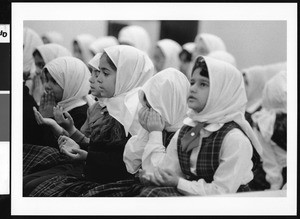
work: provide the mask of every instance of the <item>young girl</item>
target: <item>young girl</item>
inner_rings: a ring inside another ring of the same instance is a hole
[[[56,105],[62,108],[64,112],[68,112],[72,117],[76,128],[80,129],[86,119],[86,115],[88,106],[85,98],[89,90],[89,84],[88,80],[90,73],[86,65],[79,59],[72,57],[60,57],[53,60],[46,65],[43,70],[43,74],[45,75],[45,88],[48,93],[42,96],[41,103],[38,111],[34,109],[36,118],[42,132],[41,134],[43,137],[40,142],[37,142],[36,145],[31,145],[23,144],[23,175],[36,171],[41,167],[41,160],[44,163],[48,163],[48,159],[52,160],[51,156],[53,151],[55,152],[58,147],[57,141],[57,137],[63,133],[64,129],[58,125],[54,119],[53,109]],[[29,129],[32,127],[25,127],[25,129]],[[44,146],[54,147],[53,149]]]
[[[170,67],[174,68],[178,70],[180,69],[180,63],[179,54],[181,51],[181,47],[176,41],[169,39],[164,39],[158,41],[156,46],[154,50],[153,59],[154,65],[156,69],[157,73],[158,72],[165,69]]]
[[[33,106],[36,107],[38,106],[36,102],[32,96],[32,77],[34,74],[35,69],[34,66],[34,62],[32,54],[35,48],[43,44],[42,40],[36,32],[29,28],[24,27],[23,36],[23,143],[30,143],[35,144],[40,142],[42,138],[39,126],[35,120],[34,114],[32,108]],[[25,127],[31,127],[29,129]]]
[[[113,36],[103,36],[105,37],[101,37],[96,40],[90,45],[89,49],[93,56],[94,56],[98,53],[103,53],[105,47],[106,48],[112,46],[117,45],[119,44],[117,39]]]
[[[121,179],[125,179],[131,177],[127,172],[124,164],[122,158],[124,147],[130,136],[136,134],[140,126],[135,118],[137,113],[138,97],[138,87],[143,85],[153,74],[154,67],[148,56],[143,52],[133,47],[124,45],[106,48],[100,59],[100,73],[97,79],[99,85],[102,102],[105,107],[100,111],[102,116],[99,120],[99,128],[96,133],[99,137],[96,142],[90,142],[88,147],[82,147],[66,136],[62,136],[59,140],[60,148],[66,155],[71,157],[76,161],[84,162],[83,168],[72,168],[67,171],[58,171],[62,167],[56,167],[41,175],[48,176],[49,172],[54,173],[48,181],[42,180],[29,183],[24,187],[35,188],[29,196],[77,196],[89,189],[97,185]]]
[[[287,113],[287,76],[285,71],[279,73],[267,82],[263,91],[262,104],[262,110],[253,114],[252,116],[255,126],[254,130],[263,147],[263,152],[262,156],[263,168],[266,173],[265,179],[270,185],[270,190],[276,190],[281,189],[286,182],[286,163],[287,137],[286,123]]]
[[[145,171],[143,178],[158,186],[145,187],[139,196],[164,196],[197,195],[205,196],[219,194],[232,193],[249,190],[248,184],[253,178],[253,174],[252,170],[255,163],[252,158],[256,151],[261,154],[261,147],[254,134],[250,126],[244,118],[244,109],[247,100],[242,76],[238,70],[228,63],[207,57],[203,57],[199,56],[196,60],[193,70],[191,80],[191,86],[187,101],[190,109],[188,112],[188,118],[184,120],[184,125],[180,130],[176,132],[167,149],[163,148],[161,141],[157,140],[163,128],[163,124],[158,114],[149,115],[147,122],[147,126],[150,133],[148,142],[145,148],[142,162],[142,166]]]
[[[139,92],[139,100],[142,106],[139,112],[139,121],[142,126],[137,135],[132,136],[126,144],[123,155],[123,159],[125,163],[127,171],[131,174],[135,174],[135,179],[118,181],[96,187],[90,190],[86,194],[82,194],[82,196],[133,196],[138,193],[138,192],[142,186],[138,177],[142,162],[142,157],[145,146],[149,138],[149,131],[148,131],[146,118],[155,111],[161,115],[165,125],[164,129],[159,137],[163,143],[164,146],[167,146],[172,137],[175,133],[183,124],[183,120],[186,116],[187,107],[186,100],[189,88],[189,83],[186,77],[182,73],[173,68],[168,68],[155,75],[146,82]]]
[[[151,42],[149,34],[143,27],[135,25],[129,25],[131,26],[127,26],[121,29],[118,35],[118,40],[121,45],[130,45],[139,49],[149,54],[151,47]]]
[[[34,50],[33,55],[34,61],[36,68],[35,75],[33,78],[32,94],[34,98],[38,105],[40,104],[40,100],[42,95],[44,92],[44,88],[42,80],[42,70],[47,63],[58,57],[71,56],[71,53],[64,47],[60,45],[52,43],[48,44],[39,46]]]

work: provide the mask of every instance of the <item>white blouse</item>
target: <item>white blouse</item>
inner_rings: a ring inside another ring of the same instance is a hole
[[[215,173],[211,183],[207,183],[204,179],[200,179],[197,181],[188,181],[182,172],[179,163],[177,149],[177,142],[179,130],[175,133],[166,150],[162,143],[162,132],[158,131],[154,131],[149,134],[149,139],[145,147],[142,159],[142,167],[151,178],[155,181],[155,178],[153,174],[157,167],[164,169],[168,169],[172,170],[180,177],[177,187],[178,191],[185,195],[199,195],[203,196],[230,193],[235,193],[241,185],[247,184],[249,182],[253,179],[253,174],[251,170],[253,166],[252,160],[251,160],[253,151],[252,146],[248,138],[244,134],[243,132],[236,128],[229,131],[223,140],[219,156],[220,164]],[[211,133],[220,129],[224,125],[216,124],[211,124],[200,131],[200,136],[199,147],[193,148],[190,160],[191,172],[196,173],[197,156],[200,150],[203,137],[208,137]]]

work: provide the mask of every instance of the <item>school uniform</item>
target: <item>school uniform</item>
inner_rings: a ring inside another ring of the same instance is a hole
[[[89,84],[88,80],[90,73],[85,64],[77,58],[69,57],[60,57],[53,60],[46,64],[45,68],[47,68],[49,72],[54,79],[63,89],[63,93],[62,100],[56,104],[64,109],[63,110],[69,112],[73,119],[75,127],[80,128],[86,120],[86,114],[88,106],[85,97],[88,93],[89,89]],[[59,152],[49,149],[54,152],[50,155],[47,146],[53,147],[57,149],[58,147],[56,138],[48,127],[41,127],[43,134],[43,140],[36,145],[23,144],[23,174],[32,173],[37,165],[39,170],[43,164],[47,164],[46,167],[54,160],[52,158],[57,158]],[[50,158],[49,160],[45,158]]]
[[[98,120],[113,122],[113,125],[109,125],[110,129],[102,133],[100,128],[94,135],[102,135],[96,142],[90,142],[88,147],[80,145],[82,149],[88,151],[87,158],[83,165],[83,169],[81,177],[72,175],[72,170],[57,174],[53,177],[41,183],[31,192],[30,196],[78,196],[87,190],[97,185],[126,178],[130,176],[127,172],[124,164],[122,158],[124,147],[131,134],[136,134],[136,130],[141,126],[137,123],[137,117],[138,97],[138,87],[142,85],[152,76],[154,68],[148,56],[144,53],[130,46],[113,46],[104,50],[115,64],[117,68],[115,93],[113,97],[109,98],[103,98],[100,103],[104,105],[102,117]],[[124,103],[126,99],[130,104]],[[105,119],[109,116],[110,120]]]
[[[180,178],[176,187],[154,186],[147,187],[142,190],[139,196],[171,196],[194,195],[202,196],[231,193],[243,191],[249,191],[248,183],[254,178],[255,165],[262,151],[261,147],[251,127],[244,117],[245,104],[247,100],[242,76],[238,70],[230,64],[208,57],[203,57],[207,66],[209,74],[209,95],[205,106],[200,113],[190,109],[188,111],[188,117],[184,121],[184,126],[174,136],[166,150],[163,149],[158,137],[162,133],[155,131],[150,133],[148,142],[143,153],[148,155],[144,157],[142,167],[146,170],[146,174],[154,184],[159,184],[158,177],[160,177],[157,168],[173,170],[172,171]]]
[[[187,107],[186,98],[189,88],[189,83],[186,77],[179,71],[173,68],[168,68],[155,75],[145,83],[139,92],[139,100],[143,107],[148,107],[143,97],[145,96],[152,109],[153,109],[161,115],[162,119],[168,123],[162,133],[159,137],[162,142],[163,146],[167,146],[175,133],[182,125],[183,120],[186,116]],[[119,181],[96,187],[81,196],[133,196],[138,195],[143,186],[139,180],[137,172],[142,168],[142,158],[144,150],[149,138],[149,132],[143,128],[141,128],[136,135],[132,136],[126,144],[123,156],[123,160],[125,163],[128,173],[135,174],[136,177],[130,180]]]

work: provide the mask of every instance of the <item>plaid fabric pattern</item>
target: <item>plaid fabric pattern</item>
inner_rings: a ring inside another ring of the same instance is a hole
[[[151,186],[149,187],[144,187],[138,197],[164,197],[179,196],[183,196],[182,194],[178,192],[178,190],[174,187],[159,187]]]
[[[77,197],[89,190],[99,185],[98,183],[93,182],[85,181],[76,177],[63,175],[59,175],[61,176],[56,176],[40,184],[31,192],[29,196],[32,197]]]
[[[200,151],[198,157],[196,170],[197,176],[190,172],[190,158],[191,152],[187,153],[181,149],[181,138],[193,127],[185,126],[181,129],[179,135],[177,144],[178,150],[178,155],[181,168],[183,172],[187,177],[187,179],[192,180],[197,180],[202,178],[208,183],[212,182],[214,174],[219,165],[219,153],[221,148],[222,142],[227,133],[234,128],[240,128],[235,122],[230,122],[223,125],[221,129],[216,132],[214,132],[208,137],[202,139],[202,143]]]
[[[95,187],[80,195],[82,197],[128,197],[130,196],[131,197],[135,195],[131,194],[133,195],[128,195],[132,193],[129,191],[133,190],[134,192],[134,187],[133,187],[135,182],[134,179],[131,179],[127,180],[122,180],[115,182],[110,183],[101,185],[99,185]]]
[[[66,156],[62,154],[55,148],[47,146],[41,146],[29,144],[24,144],[23,147],[23,174],[24,176],[35,172],[47,169],[54,166],[68,162],[70,159]]]

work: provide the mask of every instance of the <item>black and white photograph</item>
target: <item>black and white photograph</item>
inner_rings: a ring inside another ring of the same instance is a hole
[[[293,3],[69,3],[12,3],[11,36],[11,140],[11,215],[250,215],[292,215],[296,213],[297,179],[297,42],[297,4]]]

